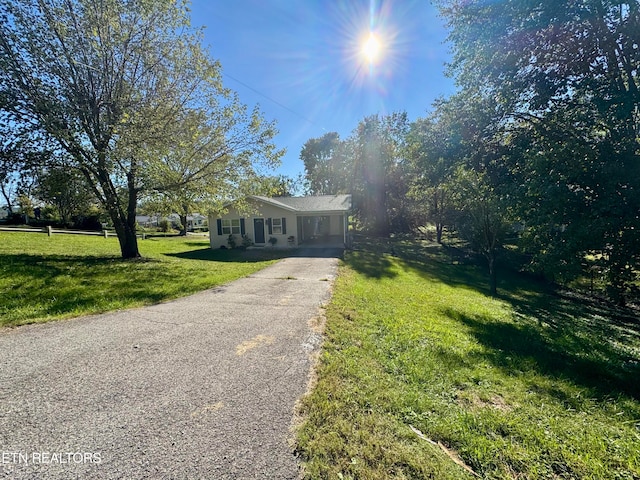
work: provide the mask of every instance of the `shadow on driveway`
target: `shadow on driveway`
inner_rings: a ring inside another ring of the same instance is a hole
[[[302,248],[287,249],[255,248],[244,251],[240,250],[218,249],[202,248],[185,252],[166,254],[169,256],[186,259],[199,260],[205,260],[221,262],[253,262],[274,259],[280,259],[293,257],[298,258],[302,257],[309,258],[343,258],[344,248],[336,248],[306,247]]]

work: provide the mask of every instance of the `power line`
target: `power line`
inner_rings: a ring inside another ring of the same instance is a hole
[[[263,97],[291,113],[310,123],[314,125],[319,126],[316,122],[301,114],[297,112],[278,101],[270,97],[254,88],[242,81],[228,74],[223,72],[223,75],[231,79],[257,94]]]

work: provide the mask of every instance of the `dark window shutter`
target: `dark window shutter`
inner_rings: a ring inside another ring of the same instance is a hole
[[[271,218],[268,218],[266,223],[267,223],[268,228],[268,232],[271,236],[272,232],[272,225]]]
[[[240,225],[241,235],[245,235],[246,232],[245,227],[245,220],[246,219],[242,218],[240,220]]]
[[[282,217],[282,234],[286,234],[286,218],[284,217]]]
[[[222,235],[222,224],[221,219],[217,219],[217,233],[218,235]]]

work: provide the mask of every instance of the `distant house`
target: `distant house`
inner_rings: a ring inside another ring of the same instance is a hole
[[[249,196],[250,213],[239,212],[233,204],[229,205],[227,214],[219,216],[213,215],[209,217],[211,249],[228,245],[229,236],[233,235],[238,245],[242,243],[242,237],[246,236],[255,246],[265,246],[275,242],[276,247],[309,245],[324,246],[345,246],[348,241],[348,214],[351,207],[351,195],[325,195],[321,196],[293,197],[277,197]]]
[[[199,230],[208,227],[208,221],[207,216],[203,215],[199,213],[195,213],[187,217],[187,230],[192,231]]]
[[[171,223],[173,227],[177,227],[181,224],[180,215],[173,213],[165,217],[158,215],[136,215],[136,221],[141,227],[150,228],[158,227],[161,220],[166,219]],[[208,227],[207,216],[195,212],[194,214],[187,216],[187,231],[201,230]]]
[[[136,221],[138,225],[144,228],[148,228],[157,227],[158,223],[161,218],[157,215],[136,215]]]

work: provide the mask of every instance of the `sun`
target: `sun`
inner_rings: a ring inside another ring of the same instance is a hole
[[[380,41],[378,37],[372,32],[370,32],[368,38],[364,42],[362,46],[362,53],[364,57],[369,64],[373,64],[377,63],[381,56],[382,46]]]

